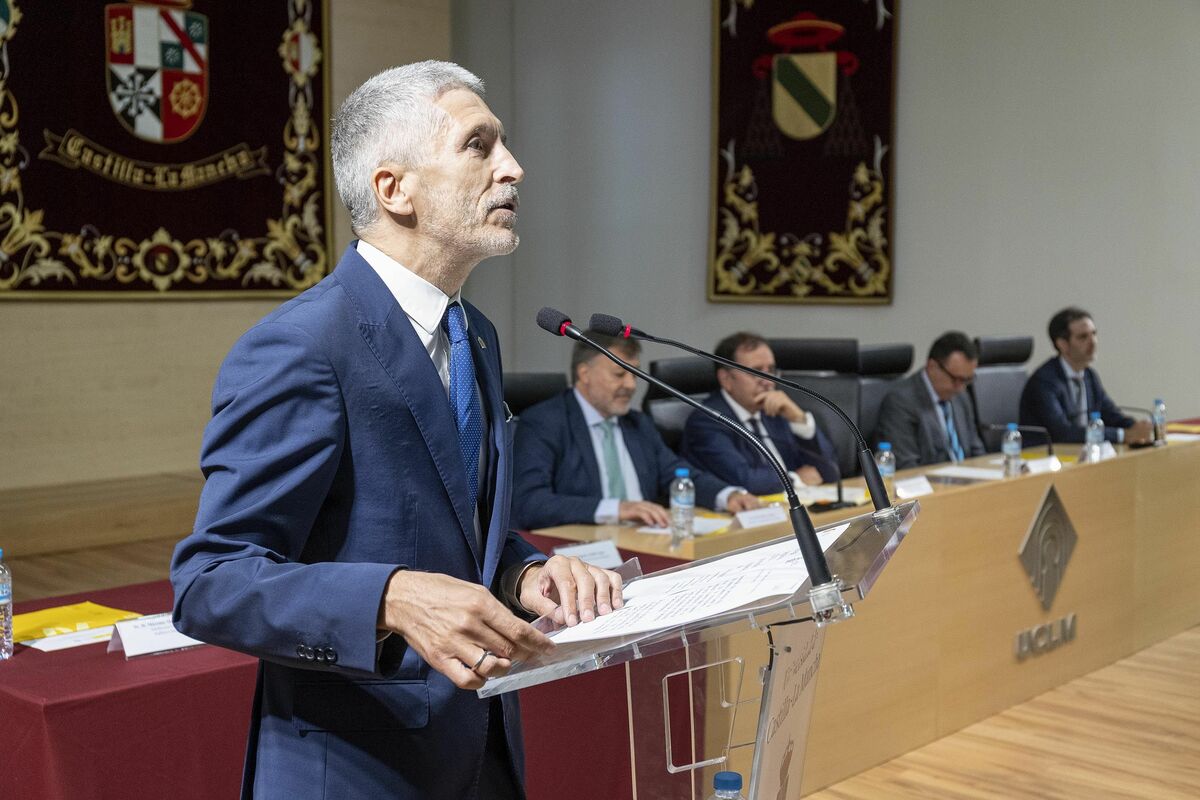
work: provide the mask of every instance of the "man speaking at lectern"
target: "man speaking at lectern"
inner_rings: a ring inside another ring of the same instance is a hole
[[[502,401],[499,346],[493,325],[459,293],[477,263],[516,248],[517,183],[524,177],[474,75],[451,63],[425,62],[382,72],[355,90],[340,108],[332,130],[333,175],[359,240],[348,248],[332,275],[269,315],[241,338],[220,367],[200,458],[206,479],[194,531],[178,545],[172,563],[176,626],[191,636],[261,657],[243,785],[245,796],[291,798],[493,798],[521,797],[522,749],[516,694],[481,701],[472,690],[553,644],[515,614],[556,614],[570,625],[621,605],[619,577],[571,558],[546,558],[508,529],[512,427]]]

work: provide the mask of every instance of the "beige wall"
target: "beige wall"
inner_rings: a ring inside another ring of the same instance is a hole
[[[278,301],[196,301],[82,302],[4,302],[0,311],[0,489],[196,468],[199,442],[208,414],[208,397],[219,362],[238,336]],[[389,65],[427,58],[446,58],[450,51],[450,0],[331,0],[331,97],[334,106],[364,78]],[[348,243],[351,234],[344,212],[335,217],[335,255]]]

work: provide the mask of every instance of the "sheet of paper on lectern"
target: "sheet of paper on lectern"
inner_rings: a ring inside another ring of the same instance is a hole
[[[796,592],[808,576],[797,542],[789,538],[771,545],[721,558],[683,570],[633,581],[623,591],[625,606],[611,613],[550,634],[550,638],[558,644],[602,639],[668,628],[704,619],[758,601]],[[818,534],[820,545],[824,551],[850,526],[846,523]]]

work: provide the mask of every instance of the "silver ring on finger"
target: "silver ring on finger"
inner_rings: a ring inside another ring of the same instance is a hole
[[[488,650],[484,648],[482,654],[473,665],[468,668],[472,671],[475,671],[489,656],[494,655]]]

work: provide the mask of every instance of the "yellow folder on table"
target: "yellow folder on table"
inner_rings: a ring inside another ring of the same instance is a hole
[[[131,619],[143,616],[141,613],[112,608],[85,601],[85,602],[48,608],[38,611],[13,615],[13,641],[21,642],[61,634],[109,626],[120,620]]]

